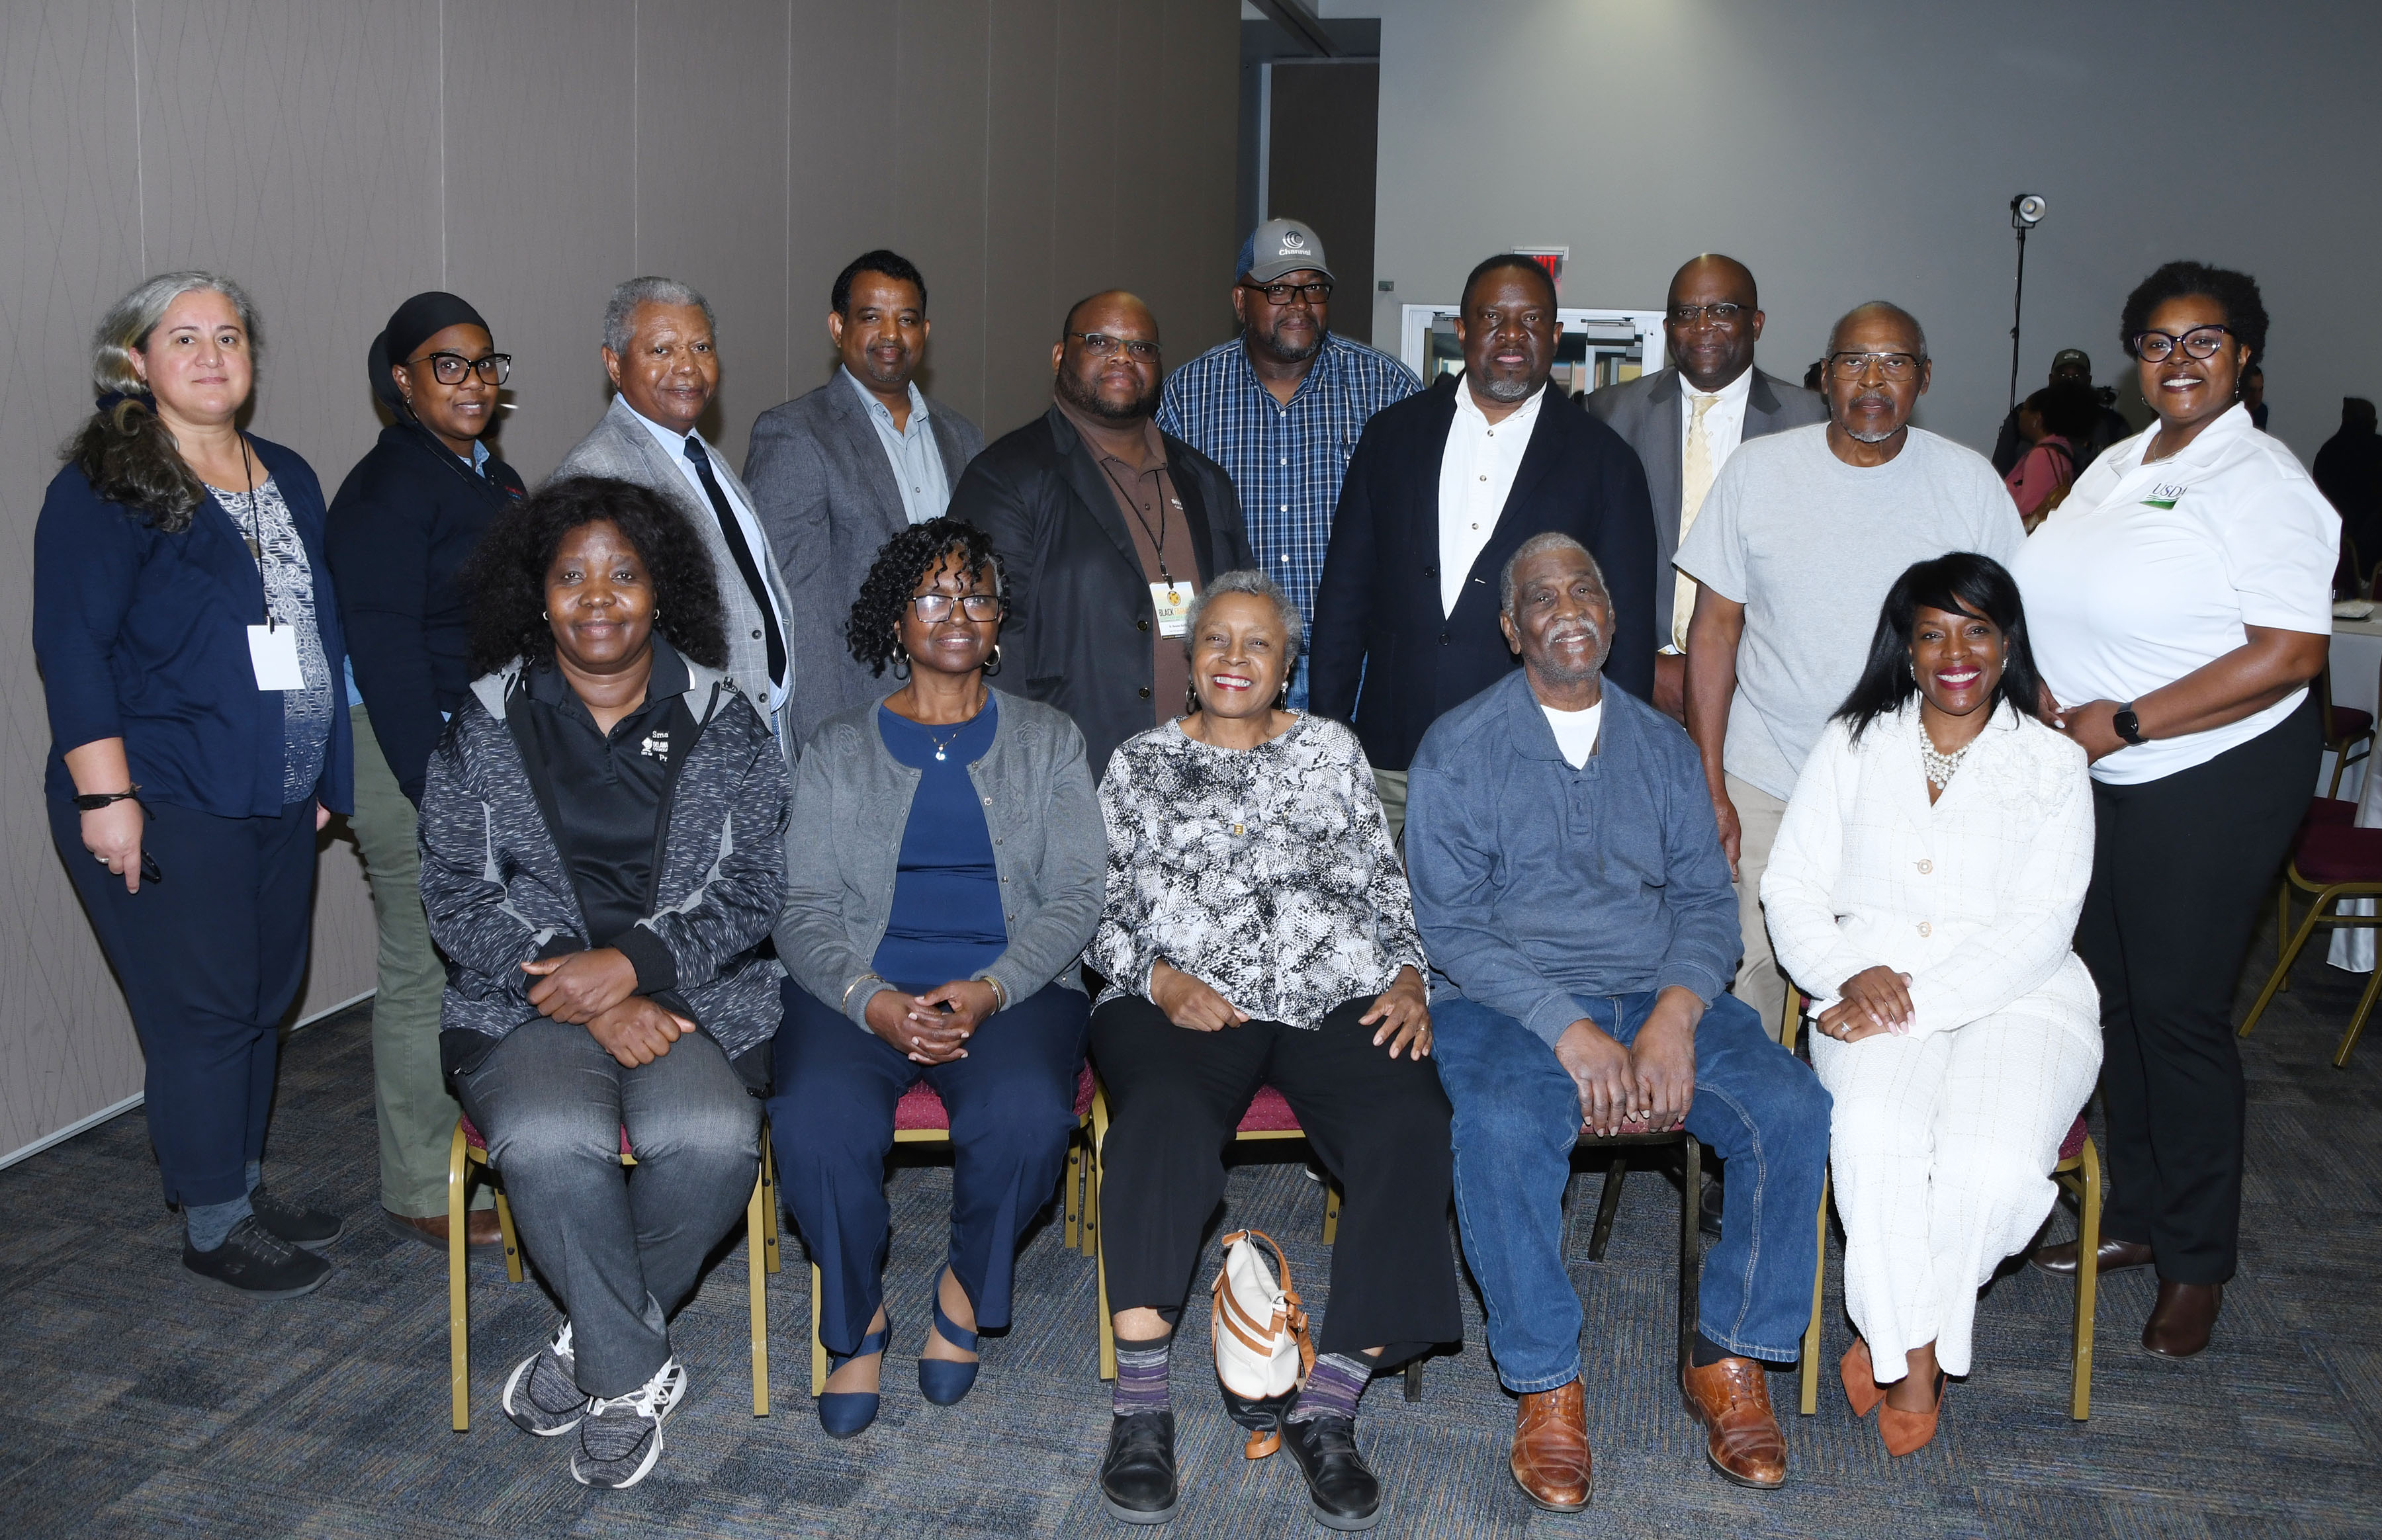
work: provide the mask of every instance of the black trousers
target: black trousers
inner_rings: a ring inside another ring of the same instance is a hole
[[[2101,1086],[2106,1114],[2110,1192],[2101,1220],[2104,1236],[2149,1243],[2161,1278],[2178,1283],[2222,1284],[2236,1271],[2246,1092],[2231,1019],[2235,989],[2254,922],[2312,794],[2321,741],[2312,696],[2308,705],[2265,733],[2198,766],[2139,786],[2094,785],[2095,860],[2076,942],[2100,992],[2105,1037]]]
[[[228,818],[165,804],[151,804],[142,846],[165,878],[133,894],[81,845],[80,816],[69,801],[49,802],[54,838],[105,956],[121,983],[145,1060],[144,1109],[167,1201],[187,1205],[231,1202],[246,1193],[245,1163],[262,1156],[277,1060],[277,1028],[304,975],[315,874],[314,803],[291,803],[276,817]]]
[[[1112,1113],[1102,1157],[1100,1216],[1111,1308],[1180,1311],[1192,1286],[1205,1224],[1224,1195],[1223,1149],[1259,1086],[1271,1083],[1287,1100],[1317,1156],[1339,1182],[1344,1195],[1318,1351],[1355,1355],[1382,1346],[1384,1365],[1462,1335],[1448,1220],[1452,1177],[1449,1105],[1432,1066],[1372,1045],[1374,1028],[1358,1024],[1372,998],[1345,1001],[1311,1030],[1258,1020],[1210,1033],[1178,1028],[1148,1000],[1125,996],[1101,1006],[1091,1017],[1091,1048]]]

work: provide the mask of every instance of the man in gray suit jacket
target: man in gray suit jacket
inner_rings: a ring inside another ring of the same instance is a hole
[[[563,459],[555,476],[608,476],[645,485],[672,502],[700,533],[712,559],[722,602],[731,676],[771,724],[782,747],[792,753],[787,706],[797,679],[787,642],[792,608],[753,497],[724,459],[694,429],[719,383],[713,312],[698,291],[666,277],[639,277],[614,289],[605,317],[603,359],[618,393],[602,420]]]
[[[1584,404],[1637,450],[1648,480],[1656,527],[1657,659],[1653,704],[1675,719],[1684,721],[1685,644],[1697,585],[1671,567],[1674,556],[1725,460],[1743,440],[1827,420],[1823,397],[1753,368],[1754,348],[1764,324],[1754,276],[1741,263],[1722,255],[1694,257],[1676,273],[1668,291],[1664,329],[1672,367],[1590,393]]]
[[[846,620],[878,550],[897,532],[943,514],[964,468],[985,446],[978,428],[912,382],[929,336],[924,279],[910,261],[880,249],[859,256],[840,274],[831,290],[828,330],[843,361],[835,376],[817,389],[761,413],[752,431],[745,474],[792,599],[791,651],[803,684],[789,710],[789,735],[799,745],[829,715],[880,699],[893,685],[854,660],[845,640]]]

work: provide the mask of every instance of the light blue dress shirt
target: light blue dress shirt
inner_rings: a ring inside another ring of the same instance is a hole
[[[929,413],[926,398],[914,382],[908,387],[910,406],[905,427],[896,428],[890,410],[844,366],[838,372],[860,397],[890,461],[908,523],[916,526],[946,513],[951,495],[940,454],[928,425]]]

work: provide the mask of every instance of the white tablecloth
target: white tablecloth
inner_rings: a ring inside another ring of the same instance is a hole
[[[2337,619],[2329,654],[2335,705],[2361,709],[2382,718],[2376,697],[2382,695],[2382,611],[2365,620]],[[2362,827],[2382,826],[2382,776],[2367,776],[2371,760],[2359,760],[2351,765],[2341,783],[2341,794],[2359,802],[2355,823]],[[2370,973],[2376,966],[2376,933],[2372,928],[2336,928],[2326,959],[2336,968]],[[2316,793],[2321,795],[2330,781],[2332,755],[2327,752],[2321,760]],[[2341,907],[2346,913],[2375,913],[2373,899],[2346,901]]]

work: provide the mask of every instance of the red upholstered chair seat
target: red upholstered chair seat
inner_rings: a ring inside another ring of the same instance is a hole
[[[1263,1132],[1296,1132],[1299,1127],[1294,1113],[1281,1093],[1270,1085],[1264,1085],[1258,1090],[1247,1110],[1239,1121],[1235,1132],[1242,1134]]]
[[[2087,1125],[2085,1118],[2081,1113],[2065,1138],[2058,1153],[2058,1159],[2063,1162],[2076,1157],[2081,1155],[2087,1139]]]
[[[2350,826],[2354,825],[2357,805],[2355,801],[2332,798],[2312,798],[2302,820],[2302,828],[2323,825]]]
[[[2363,736],[2372,729],[2375,718],[2371,714],[2356,708],[2335,705],[2330,708],[2327,742],[2337,742]]]
[[[2327,825],[2303,825],[2293,856],[2293,867],[2308,883],[2321,886],[2344,883],[2382,882],[2382,828],[2363,828]]]
[[[459,1119],[468,1147],[485,1155],[486,1149],[485,1138],[466,1114]],[[624,1157],[632,1156],[629,1135],[624,1126],[620,1131],[620,1154]]]
[[[911,1087],[898,1101],[895,1110],[894,1126],[897,1131],[931,1131],[947,1132],[950,1127],[949,1115],[939,1098],[927,1082],[921,1081]],[[1080,1119],[1089,1113],[1093,1097],[1094,1077],[1088,1064],[1080,1070],[1074,1114]]]

